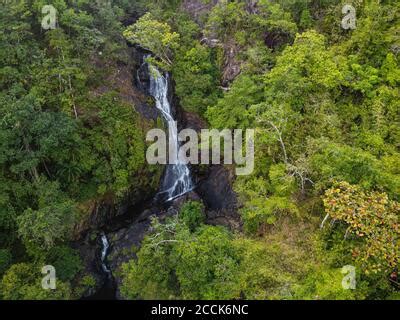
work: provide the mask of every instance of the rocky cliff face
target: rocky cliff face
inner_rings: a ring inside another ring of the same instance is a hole
[[[197,190],[196,190],[206,206],[207,223],[213,225],[222,225],[227,227],[232,230],[240,230],[242,226],[241,220],[238,211],[238,202],[236,194],[232,189],[232,185],[235,178],[232,171],[220,165],[215,165],[208,168],[207,177],[199,182]]]
[[[224,63],[222,69],[222,76],[221,83],[223,87],[229,87],[229,84],[241,73],[242,63],[237,57],[241,49],[239,45],[232,39],[224,43]]]
[[[212,36],[209,38],[203,38],[201,43],[213,47],[219,46],[223,48],[224,52],[224,58],[222,68],[222,76],[221,83],[223,87],[228,87],[230,83],[241,73],[241,63],[237,58],[240,51],[240,48],[233,39],[227,41],[221,42],[221,39],[217,39]],[[195,21],[202,27],[204,27],[207,15],[216,4],[224,2],[221,0],[212,0],[208,1],[196,0],[185,0],[182,4],[182,9],[188,13],[192,18]],[[256,10],[257,0],[252,0],[247,3],[247,10],[251,12]]]
[[[81,205],[81,211],[88,213],[80,220],[80,222],[75,228],[75,239],[79,239],[85,236],[87,231],[100,229],[110,221],[125,214],[131,208],[137,206],[152,197],[156,192],[158,188],[161,175],[161,169],[157,172],[151,171],[144,167],[141,173],[144,178],[140,184],[133,185],[128,193],[122,198],[117,198],[110,194],[98,199],[94,199]],[[106,67],[111,71],[104,83],[108,84],[99,87],[91,93],[96,96],[114,90],[118,92],[121,99],[134,108],[138,113],[140,117],[140,122],[144,132],[152,128],[157,120],[158,113],[152,102],[140,88],[137,77],[142,63],[142,53],[132,47],[126,49],[127,59],[127,63],[120,62],[119,64],[104,66],[99,66],[99,68]]]
[[[202,17],[210,11],[220,0],[211,0],[207,1],[201,0],[184,0],[182,3],[182,9],[191,15],[192,18],[197,22],[201,24],[203,21]]]
[[[81,204],[80,208],[83,215],[74,230],[74,241],[73,245],[80,253],[84,267],[82,275],[91,275],[96,281],[96,285],[82,295],[90,296],[102,288],[106,280],[101,267],[101,251],[100,230],[110,231],[109,228],[119,228],[127,223],[124,221],[132,221],[139,214],[144,203],[152,199],[158,190],[162,173],[162,168],[144,167],[138,174],[144,178],[138,180],[141,182],[131,186],[130,191],[121,199],[112,194],[108,194],[100,198],[91,200]],[[122,62],[112,65],[103,66],[99,65],[98,68],[106,68],[111,71],[105,80],[106,85],[101,86],[92,92],[94,96],[103,94],[109,91],[116,91],[123,100],[138,112],[143,133],[155,126],[158,116],[158,112],[148,97],[140,88],[137,78],[138,72],[142,63],[141,57],[142,53],[131,47],[127,47],[126,52],[127,58],[126,63]],[[134,234],[140,237],[140,233],[133,231]],[[140,223],[136,228],[140,228]],[[92,63],[100,63],[95,61]]]

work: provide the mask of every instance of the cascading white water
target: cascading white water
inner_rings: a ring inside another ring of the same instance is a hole
[[[149,69],[150,83],[149,93],[153,96],[156,102],[156,107],[160,110],[163,117],[167,123],[169,128],[169,143],[176,152],[169,155],[170,164],[167,166],[165,175],[160,194],[168,201],[172,200],[193,190],[193,184],[190,176],[190,172],[189,168],[181,158],[178,151],[179,149],[178,132],[175,120],[173,117],[170,104],[168,100],[168,73],[164,77],[156,67],[148,65]]]
[[[109,247],[109,243],[107,238],[105,234],[103,233],[102,232],[101,239],[102,243],[101,260],[101,264],[104,272],[110,275],[111,271],[108,268],[106,264],[106,258],[108,251]]]

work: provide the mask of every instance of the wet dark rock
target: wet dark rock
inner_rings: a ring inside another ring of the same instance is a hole
[[[212,0],[208,1],[200,0],[184,0],[182,3],[182,7],[194,20],[200,24],[202,24],[203,20],[202,17],[206,14],[211,11],[211,10],[218,2],[218,0]]]
[[[122,264],[136,258],[136,253],[140,247],[143,239],[150,229],[151,223],[151,219],[150,218],[131,224],[128,228],[122,229],[117,232],[109,234],[110,250],[107,258],[108,264],[114,279],[117,290],[116,291],[116,299],[122,299],[119,288],[120,288],[122,280],[120,275]]]
[[[179,212],[181,208],[186,202],[191,201],[202,201],[201,197],[196,193],[197,192],[192,191],[172,201],[171,209],[172,208]]]
[[[182,122],[184,127],[188,129],[192,129],[196,131],[196,132],[200,132],[201,130],[202,129],[207,128],[207,122],[203,119],[197,114],[192,112],[183,111],[182,114]]]
[[[105,198],[89,202],[84,210],[88,213],[85,217],[80,220],[79,224],[75,226],[74,235],[74,239],[78,240],[86,237],[87,233],[94,230],[99,230],[107,226],[109,222],[125,215],[128,210],[137,206],[140,207],[142,202],[144,202],[155,193],[157,190],[148,185],[144,185],[140,187],[138,186],[122,199],[117,199],[113,197]]]
[[[241,221],[240,216],[238,213],[238,203],[236,193],[233,191],[232,186],[235,177],[231,171],[221,165],[215,165],[210,167],[207,176],[200,181],[196,190],[205,204],[207,209],[206,211],[207,215],[207,223],[213,225],[223,225],[233,230],[237,230],[241,228]]]
[[[219,210],[224,209],[235,210],[237,205],[236,195],[232,189],[232,184],[234,177],[231,171],[229,171],[221,165],[214,165],[210,167],[207,179],[200,181],[197,191],[200,195],[209,209],[214,210]]]

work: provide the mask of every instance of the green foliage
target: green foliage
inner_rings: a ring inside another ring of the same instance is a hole
[[[8,300],[66,300],[71,298],[71,293],[69,285],[60,281],[56,281],[56,290],[47,290],[43,289],[41,283],[43,275],[41,274],[40,269],[36,265],[22,263],[12,265],[10,269],[5,273],[2,279],[0,288],[3,299]]]
[[[145,146],[143,130],[148,124],[134,111],[134,107],[121,100],[127,100],[122,88],[115,90],[121,68],[129,69],[128,46],[122,35],[123,27],[121,21],[131,16],[136,7],[126,1],[114,1],[111,7],[101,2],[56,0],[51,3],[57,10],[57,28],[53,30],[41,30],[42,6],[49,4],[43,0],[27,1],[4,1],[0,15],[0,119],[0,245],[2,249],[1,274],[11,265],[7,252],[12,254],[14,263],[24,261],[28,265],[51,261],[60,271],[59,291],[51,293],[41,289],[40,282],[24,281],[22,275],[15,276],[18,266],[7,279],[22,278],[14,284],[7,282],[8,291],[5,296],[17,299],[38,299],[65,298],[69,297],[69,283],[81,269],[80,257],[68,247],[74,227],[88,217],[79,210],[88,210],[88,202],[102,203],[104,199],[116,203],[129,192],[136,194],[138,190],[152,190],[158,182],[159,173],[156,168],[149,169],[145,163]],[[17,292],[14,297],[11,290]]]
[[[57,240],[68,240],[75,220],[76,210],[73,202],[64,195],[59,189],[59,184],[40,180],[35,184],[38,191],[38,199],[37,208],[34,209],[30,208],[26,209],[17,219],[18,228],[18,232],[24,241],[33,243],[47,249],[53,246]]]
[[[137,261],[133,260],[123,266],[123,282],[121,292],[127,298],[134,298],[141,297],[145,299],[156,298],[168,298],[179,297],[185,299],[213,299],[217,297],[226,299],[235,297],[239,294],[235,289],[235,273],[238,267],[238,257],[228,232],[221,227],[203,226],[193,233],[175,217],[162,224],[156,221],[153,224],[154,233],[146,237],[137,255]]]
[[[201,114],[205,111],[207,107],[214,104],[218,94],[217,85],[218,87],[218,72],[213,60],[213,56],[211,50],[199,44],[197,44],[186,52],[180,52],[176,58],[176,62],[173,67],[173,73],[176,83],[175,92],[181,99],[180,103],[185,110],[196,112]]]
[[[235,186],[242,204],[241,213],[245,230],[252,235],[263,235],[268,225],[278,226],[282,211],[308,216],[311,212],[302,212],[309,202],[318,203],[320,194],[332,186],[335,180],[346,181],[363,189],[387,192],[386,201],[398,200],[400,194],[398,164],[399,119],[398,62],[398,37],[394,31],[399,24],[398,4],[375,1],[353,3],[357,11],[357,28],[349,33],[337,28],[342,16],[341,11],[343,4],[338,1],[312,1],[282,0],[277,5],[260,2],[256,10],[240,1],[223,2],[213,8],[206,28],[207,36],[220,39],[225,47],[232,48],[232,39],[247,53],[235,55],[235,60],[243,59],[242,72],[230,85],[229,91],[215,105],[207,107],[206,117],[213,128],[256,128],[256,168],[254,176],[237,179]],[[320,297],[324,299],[337,298],[361,299],[367,297],[384,297],[392,291],[385,286],[384,276],[390,269],[379,269],[380,280],[362,278],[369,289],[356,294],[341,292],[340,283],[329,291],[329,283],[340,277],[333,270],[351,261],[351,246],[363,246],[363,241],[358,240],[350,245],[343,240],[343,233],[338,232],[335,237],[324,238],[321,244],[329,251],[323,251],[329,265],[318,269],[318,275],[312,279],[313,289],[298,295],[307,298]],[[264,43],[258,41],[259,33],[251,29],[254,25],[265,26]],[[292,27],[290,18],[284,17],[289,11],[302,33],[295,35],[296,27]],[[389,225],[383,224],[380,233],[389,234],[393,231]],[[363,196],[353,200],[353,205],[363,206]],[[385,251],[383,242],[374,246],[376,250]],[[321,205],[312,208],[313,212],[322,214]],[[271,18],[268,22],[262,16],[269,10]],[[289,38],[282,37],[282,30],[288,30]],[[273,50],[267,53],[265,45]],[[250,42],[253,48],[247,49]]]
[[[176,279],[173,272],[174,264],[171,253],[173,248],[172,245],[174,234],[178,227],[178,219],[171,219],[164,225],[160,224],[157,220],[153,221],[153,227],[155,231],[155,235],[150,235],[146,237],[142,243],[141,248],[137,254],[137,261],[132,260],[122,266],[122,276],[123,280],[121,288],[121,292],[124,297],[130,299],[135,299],[139,297],[146,299],[153,299],[157,298],[164,299],[170,299],[176,297],[177,293],[176,284]]]
[[[333,219],[345,222],[348,227],[346,232],[362,239],[361,243],[356,242],[353,251],[353,256],[359,263],[367,274],[372,273],[379,273],[383,271],[390,272],[398,267],[398,263],[400,254],[399,235],[400,235],[399,222],[400,204],[389,200],[387,194],[383,194],[375,192],[367,193],[363,192],[359,187],[344,182],[335,185],[326,192],[324,199],[325,209],[328,215]]]
[[[102,125],[86,130],[88,146],[81,152],[84,152],[86,170],[92,171],[93,179],[97,185],[97,193],[102,194],[111,191],[115,193],[119,196],[123,196],[128,191],[136,177],[134,173],[139,171],[144,167],[145,161],[145,146],[143,133],[141,129],[138,116],[131,106],[124,103],[119,99],[115,93],[111,92],[96,99],[90,107],[96,109],[98,116],[98,120]],[[92,119],[88,119],[88,123],[91,124]]]
[[[317,94],[322,96],[322,93],[333,89],[338,86],[341,79],[341,75],[331,53],[326,50],[325,39],[323,36],[314,31],[308,31],[300,35],[297,35],[293,45],[286,47],[281,56],[277,58],[276,66],[265,76],[266,99],[269,104],[273,105],[279,102],[282,105],[289,105],[294,111],[314,109],[312,98]]]
[[[129,194],[137,194],[137,189],[153,190],[159,176],[158,169],[145,166],[144,130],[149,127],[124,100],[125,88],[115,90],[116,68],[131,66],[126,41],[154,52],[149,62],[171,72],[182,108],[205,117],[212,128],[256,128],[255,174],[235,181],[245,233],[253,240],[219,227],[204,226],[203,206],[195,202],[185,203],[179,215],[162,222],[156,221],[139,251],[126,250],[126,255],[137,254],[137,258],[124,265],[122,292],[126,298],[191,299],[395,299],[399,293],[386,279],[398,265],[398,203],[400,195],[400,135],[399,3],[395,1],[352,1],[357,13],[357,29],[343,31],[340,26],[343,2],[336,0],[299,0],[219,1],[199,14],[185,1],[113,1],[111,5],[100,1],[52,1],[58,12],[58,29],[43,31],[40,26],[44,0],[24,1],[4,2],[0,16],[0,210],[0,273],[4,273],[0,292],[5,299],[60,299],[72,297],[69,281],[79,283],[73,292],[80,295],[83,287],[94,287],[94,279],[85,276],[80,282],[81,261],[78,254],[66,245],[72,234],[72,227],[83,219],[76,208],[86,208],[88,202],[117,201]],[[40,288],[41,273],[32,272],[44,260],[51,260],[60,276],[55,292]],[[367,273],[357,273],[357,290],[342,290],[340,267],[351,263]],[[319,232],[320,219],[326,212],[337,222]],[[135,24],[125,29],[122,22],[141,15]]]
[[[324,188],[329,187],[333,179],[346,181],[352,184],[358,184],[363,187],[368,189],[381,187],[396,198],[400,189],[399,178],[390,166],[383,166],[376,157],[365,151],[345,145],[340,145],[325,141],[314,141],[307,147],[310,151],[310,165],[315,177],[318,182],[317,186]]]
[[[246,8],[246,1],[235,1],[219,2],[212,10],[208,18],[206,32],[215,35],[222,40],[227,40],[234,36],[241,46],[251,41],[260,36],[261,32],[271,33],[278,41],[273,45],[281,44],[293,35],[298,29],[291,19],[290,15],[282,10],[279,4],[275,4],[265,0],[261,0],[257,5],[257,10],[255,14]],[[246,32],[246,38],[243,37],[243,32]]]
[[[74,295],[79,296],[81,296],[86,293],[91,292],[92,292],[92,290],[96,288],[96,279],[91,275],[85,275],[80,279],[79,283],[74,289]]]
[[[192,232],[184,225],[181,217],[176,216],[162,223],[156,220],[153,223],[153,232],[146,237],[137,255],[137,260],[132,260],[123,266],[122,279],[122,294],[129,299],[140,298],[149,299],[153,298],[208,299],[218,298],[223,299],[267,299],[290,298],[294,289],[294,285],[308,272],[309,266],[306,262],[301,250],[292,249],[285,244],[285,240],[278,242],[271,241],[277,239],[251,240],[234,236],[224,228],[203,225]],[[279,236],[286,240],[287,234],[279,231]],[[304,235],[304,230],[298,230],[299,234]],[[299,225],[294,225],[295,234]],[[312,251],[308,251],[306,255],[310,255]]]
[[[63,281],[73,280],[77,273],[82,270],[82,262],[78,252],[70,247],[64,246],[58,246],[51,249],[48,254],[46,261],[52,265],[53,265],[56,270],[57,278]]]
[[[223,98],[219,99],[215,106],[211,106],[207,109],[206,116],[212,127],[220,129],[227,128],[246,128],[250,127],[254,120],[254,115],[251,113],[250,106],[259,102],[262,97],[262,91],[259,84],[260,82],[258,78],[247,75],[240,75],[233,83],[229,91],[224,94]]]
[[[81,281],[81,285],[82,285],[87,288],[92,288],[96,285],[96,281],[93,276],[87,275],[88,276],[84,276]]]
[[[124,37],[131,43],[140,45],[141,47],[154,53],[161,61],[161,65],[165,68],[171,67],[172,63],[172,54],[174,49],[178,46],[179,34],[172,31],[170,26],[168,24],[160,22],[154,19],[151,13],[147,13],[139,19],[136,23],[128,27],[124,32]]]
[[[243,202],[243,206],[241,212],[245,230],[250,234],[263,233],[267,225],[274,224],[281,214],[288,214],[296,215],[298,212],[296,205],[291,198],[292,193],[296,190],[296,185],[293,177],[288,175],[284,164],[270,166],[269,175],[270,183],[261,177],[238,180],[235,186],[236,191],[240,194],[240,197]]]
[[[192,232],[196,230],[199,226],[205,222],[205,218],[204,207],[202,203],[200,202],[193,201],[189,201],[184,204],[180,210],[179,214],[181,219],[189,229]]]
[[[306,278],[302,284],[297,286],[294,296],[295,299],[306,300],[355,300],[364,299],[366,296],[366,291],[365,283],[356,282],[358,287],[355,290],[351,289],[343,289],[342,282],[344,276],[341,272],[341,269],[323,269],[321,270],[315,270]]]
[[[286,299],[290,298],[292,285],[296,282],[296,273],[301,272],[302,266],[294,260],[298,259],[295,252],[286,252],[284,247],[276,244],[246,239],[236,239],[235,244],[241,255],[242,260],[238,276],[238,287],[240,288],[241,294],[245,299],[255,300]]]
[[[184,299],[228,299],[239,296],[236,291],[235,278],[239,262],[239,257],[231,242],[231,236],[223,228],[219,227],[204,226],[198,230],[196,234],[187,241],[184,234],[177,237],[179,241],[176,246],[174,255],[180,259],[176,267],[176,275],[180,285],[181,294]]]
[[[12,256],[9,250],[5,249],[0,249],[0,275],[1,275],[7,270],[10,265],[12,261]]]

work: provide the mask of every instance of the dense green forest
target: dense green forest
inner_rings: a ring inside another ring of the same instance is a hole
[[[86,220],[91,203],[112,200],[117,202],[136,190],[157,190],[161,168],[146,164],[146,131],[159,123],[143,118],[124,97],[122,89],[111,80],[120,66],[130,64],[129,46],[139,46],[154,53],[148,62],[171,74],[180,107],[186,112],[198,116],[211,128],[256,129],[254,174],[236,178],[232,186],[238,197],[241,228],[206,224],[206,206],[200,201],[187,201],[176,215],[163,220],[153,218],[152,227],[135,254],[120,270],[122,298],[131,299],[400,299],[399,261],[400,257],[400,2],[387,0],[153,0],[121,0],[105,1],[75,0],[21,0],[4,2],[0,11],[1,36],[0,62],[0,298],[5,299],[78,299],[97,281],[86,270],[81,256],[73,244],[79,224]],[[57,28],[50,30],[41,29],[42,7],[51,3],[57,10]],[[43,265],[53,265],[57,271],[57,290],[44,290],[41,285]],[[342,29],[344,4],[353,5],[357,16],[355,29]],[[343,288],[344,266],[354,266],[355,288]]]

